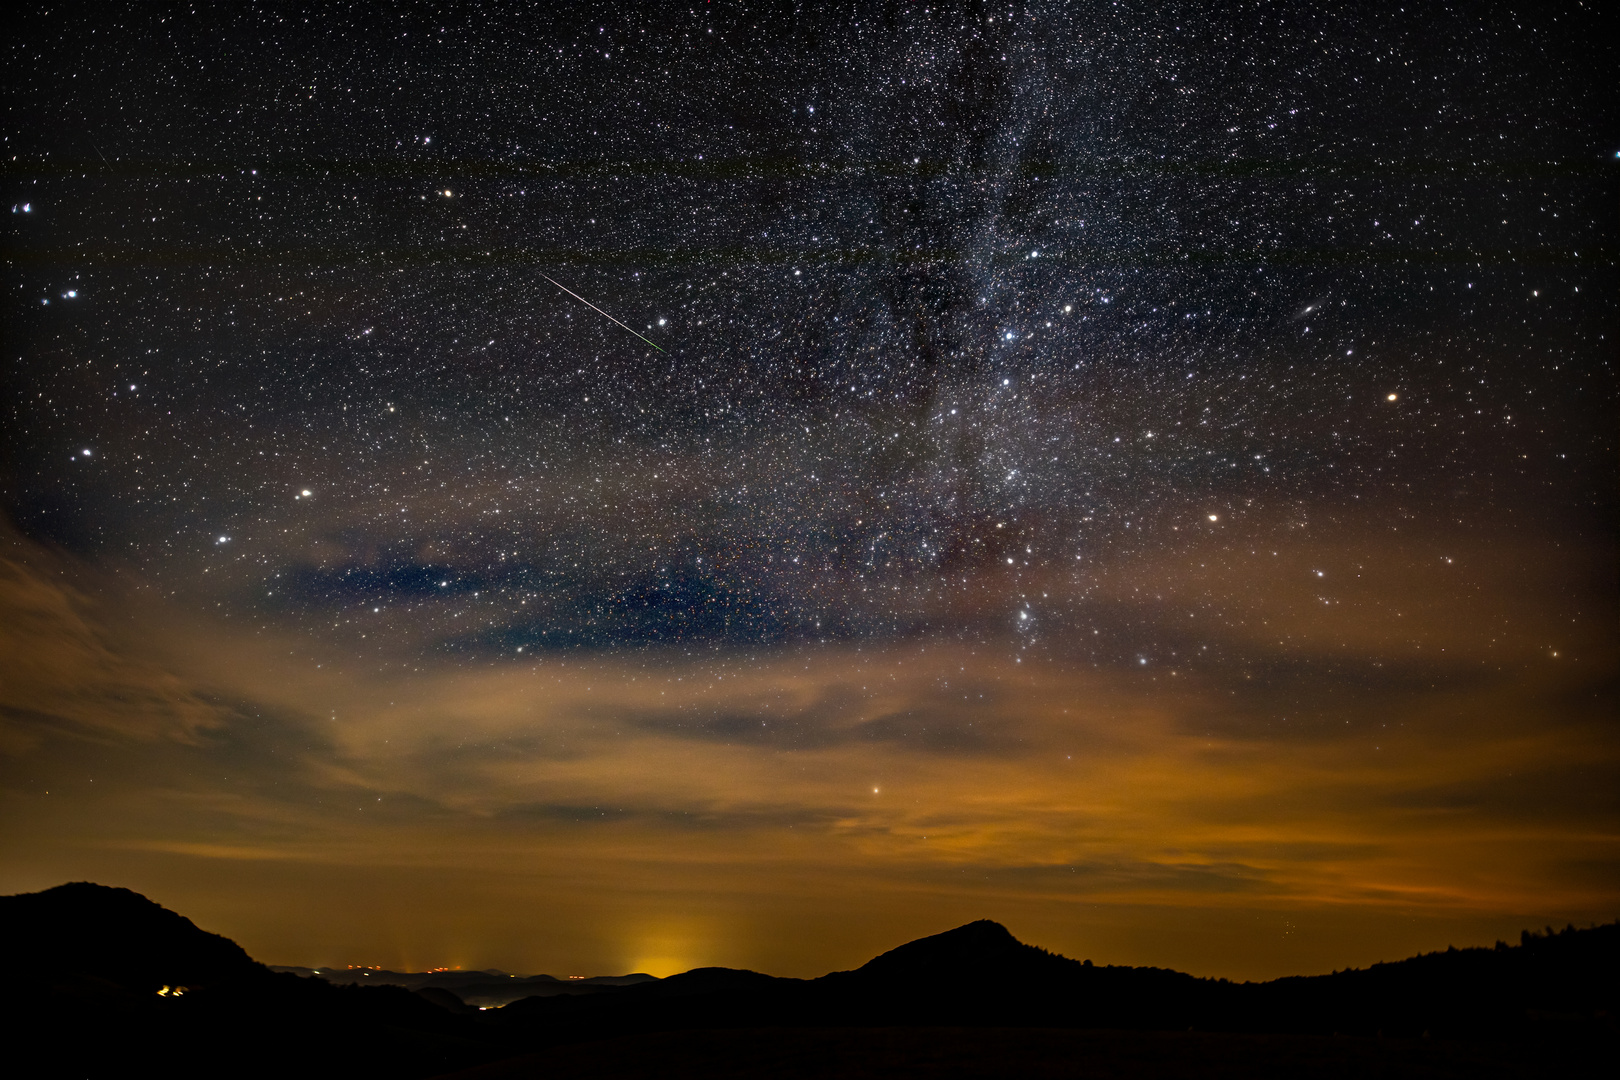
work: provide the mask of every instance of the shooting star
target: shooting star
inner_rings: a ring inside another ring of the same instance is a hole
[[[660,352],[667,352],[655,343],[621,321],[559,283],[542,272],[541,276],[561,290],[628,331]]]

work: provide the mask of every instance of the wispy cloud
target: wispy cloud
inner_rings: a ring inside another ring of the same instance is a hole
[[[534,896],[590,885],[657,906],[725,893],[753,911],[811,894],[855,912],[907,902],[1056,913],[1081,904],[1152,922],[1170,911],[1245,913],[1267,925],[1302,912],[1339,924],[1418,918],[1459,925],[1533,912],[1600,917],[1615,903],[1620,811],[1607,781],[1620,769],[1620,748],[1593,695],[1609,669],[1600,628],[1565,633],[1561,657],[1543,651],[1557,607],[1519,596],[1516,620],[1494,636],[1479,614],[1425,600],[1420,582],[1388,570],[1359,593],[1359,613],[1311,607],[1293,586],[1214,581],[1229,612],[1194,634],[1170,635],[1189,610],[1185,583],[1167,569],[1133,568],[1132,580],[1159,580],[1165,602],[1156,624],[1096,622],[1121,641],[1076,665],[1089,622],[1033,644],[1012,634],[1002,645],[934,638],[701,651],[670,647],[427,664],[408,649],[363,665],[287,626],[242,627],[119,600],[128,579],[100,577],[105,602],[67,583],[82,567],[41,568],[8,560],[0,594],[13,655],[32,658],[6,686],[11,799],[38,845],[66,845],[87,877],[100,865],[281,866],[291,873],[455,874],[469,885],[467,904],[505,903],[494,882],[518,876]],[[91,814],[83,755],[71,747],[89,737],[104,742]],[[1241,971],[1277,970],[1286,952],[1261,953]],[[327,909],[364,939],[362,910]],[[112,611],[137,620],[123,636],[101,629]],[[1412,648],[1392,650],[1383,619],[1397,626]],[[1199,665],[1201,646],[1222,650],[1227,663]],[[1291,561],[1332,565],[1330,548]]]

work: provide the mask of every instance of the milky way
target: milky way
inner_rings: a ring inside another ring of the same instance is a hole
[[[1409,763],[1489,743],[1493,761],[1463,779],[1392,779],[1377,806],[1457,803],[1470,838],[1560,809],[1553,833],[1591,837],[1537,907],[1534,867],[1437,902],[1472,919],[1598,913],[1616,900],[1612,739],[1614,393],[1612,52],[1590,7],[1516,15],[1291,8],[1235,12],[1101,4],[769,10],[720,5],[386,12],[360,7],[77,10],[29,16],[8,50],[5,508],[13,523],[15,647],[39,650],[11,691],[6,796],[45,822],[108,738],[165,742],[122,780],[128,800],[185,789],[206,804],[114,839],[70,816],[63,843],[207,855],[289,842],[305,860],[370,802],[409,801],[397,830],[431,829],[460,814],[530,850],[593,842],[579,828],[737,829],[736,882],[789,872],[747,867],[760,835],[820,833],[854,845],[803,857],[853,881],[897,858],[860,837],[972,835],[941,865],[1159,881],[1214,875],[1284,923],[1343,886],[1257,885],[1319,856],[1229,848],[1172,828],[1129,854],[1083,855],[1075,828],[1028,806],[973,824],[961,770],[996,769],[1006,790],[1041,790],[1047,765],[1132,739],[1268,748],[1281,756],[1182,777],[1190,796],[1321,752],[1326,776],[1406,736]],[[1593,749],[1540,767],[1532,793],[1504,794],[1503,747],[1522,737]],[[921,808],[902,823],[854,800],[910,768]],[[666,789],[642,776],[643,752],[702,782]],[[1143,776],[1089,818],[1104,821],[1160,782]],[[694,962],[732,945],[635,945]],[[787,793],[825,767],[849,792]],[[997,884],[1024,904],[1071,886]],[[487,763],[539,770],[503,789]],[[407,695],[425,714],[387,720]],[[631,895],[622,869],[597,887]]]

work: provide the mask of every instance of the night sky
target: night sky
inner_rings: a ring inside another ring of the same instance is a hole
[[[1616,56],[1601,6],[1096,4],[620,5],[43,5],[10,17],[5,52],[3,417],[0,442],[0,892],[88,879],[137,889],[273,963],[484,967],[586,975],[722,964],[811,976],[980,916],[1066,955],[1240,977],[1312,972],[1620,915],[1620,732],[1616,725]]]

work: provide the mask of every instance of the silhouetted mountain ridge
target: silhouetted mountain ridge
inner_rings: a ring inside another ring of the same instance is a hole
[[[1048,979],[1081,967],[1081,963],[1017,940],[1003,925],[990,920],[979,920],[945,932],[909,942],[876,957],[848,974],[868,983],[944,979]]]
[[[1,954],[17,966],[0,985],[0,1009],[13,1030],[6,1057],[27,1076],[117,1077],[167,1072],[254,1077],[329,1074],[423,1076],[501,1056],[504,1051],[440,1004],[396,986],[346,987],[269,970],[227,938],[201,930],[189,920],[129,890],[78,881],[38,893],[0,897]]]
[[[555,989],[588,981],[484,972],[366,973],[358,977],[421,980],[415,985],[336,985],[325,976],[356,981],[354,971],[306,977],[257,964],[236,944],[130,891],[79,882],[38,893],[0,898],[7,956],[18,958],[29,978],[5,981],[4,1006],[22,1035],[22,1056],[40,1060],[30,1075],[119,1076],[159,1063],[173,1071],[230,1072],[238,1076],[375,1075],[415,1077],[566,1044],[667,1032],[723,1029],[1018,1028],[1290,1033],[1301,1038],[1333,1034],[1532,1042],[1574,1060],[1572,1048],[1613,1044],[1620,964],[1620,924],[1521,936],[1520,944],[1429,953],[1364,969],[1254,983],[1198,978],[1172,970],[1091,965],[1020,942],[1002,925],[985,919],[901,945],[856,968],[808,980],[781,978],[743,969],[701,968],[665,978],[602,977],[572,994]],[[471,1009],[439,977],[463,987],[528,985],[545,991],[499,1008]],[[156,992],[185,985],[183,997]]]
[[[638,994],[668,997],[737,992],[751,992],[793,984],[802,983],[802,980],[772,976],[750,970],[719,967],[704,967],[669,976],[654,983],[642,984],[635,988]]]
[[[1503,1038],[1569,1026],[1612,1032],[1617,996],[1613,973],[1620,968],[1620,924],[1525,937],[1519,947],[1449,950],[1357,970],[1255,983],[1199,978],[1169,969],[1091,965],[1022,943],[997,923],[985,920],[900,946],[851,971],[836,972],[811,980],[783,979],[733,969],[703,969],[591,1000],[530,999],[491,1014],[489,1022],[546,1042],[562,1032],[613,1032],[711,1026],[880,1025],[1026,1026],[1384,1035],[1403,1037]]]
[[[87,882],[72,882],[38,893],[0,897],[0,921],[8,936],[7,960],[24,968],[50,968],[98,978],[134,990],[155,990],[164,985],[200,986],[259,978],[270,973],[230,939],[200,930],[188,919],[128,889],[106,887]]]

